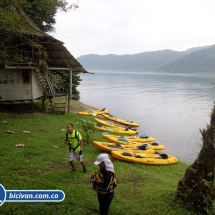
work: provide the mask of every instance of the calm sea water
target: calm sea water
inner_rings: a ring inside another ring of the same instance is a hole
[[[156,141],[166,146],[166,149],[162,152],[178,157],[180,161],[190,164],[194,161],[198,154],[202,144],[201,136],[199,129],[205,128],[210,122],[210,114],[214,104],[215,88],[214,89],[215,80],[215,76],[192,75],[176,74],[158,74],[135,72],[117,72],[109,71],[105,72],[91,71],[95,74],[81,74],[82,81],[78,89],[81,94],[80,102],[98,109],[107,108],[112,115],[119,118],[134,121],[140,124],[139,133],[144,133],[155,138]]]

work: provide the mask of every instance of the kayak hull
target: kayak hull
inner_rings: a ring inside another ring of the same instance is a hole
[[[108,126],[115,128],[119,128],[123,129],[123,130],[127,128],[128,129],[135,131],[136,131],[137,134],[138,132],[137,128],[132,128],[130,125],[129,127],[118,123],[112,121],[104,120],[98,118],[94,118],[94,119],[99,125]]]
[[[110,142],[114,142],[122,144],[126,144],[128,141],[128,143],[131,142],[137,142],[142,143],[153,142],[155,139],[153,137],[143,138],[135,138],[123,137],[119,138],[121,137],[116,137],[112,135],[110,137],[110,134],[107,138]]]
[[[108,109],[103,109],[105,110],[100,110],[86,111],[78,112],[77,114],[81,115],[92,116],[100,115],[106,113],[108,113]]]
[[[100,119],[98,118],[94,118],[95,121],[99,124],[107,126],[113,126],[124,127],[125,128],[129,126],[123,125],[121,124],[113,121]],[[137,130],[136,127],[135,129]],[[130,125],[129,127],[131,127]]]
[[[134,130],[122,127],[116,126],[112,127],[114,126],[105,126],[98,124],[94,126],[96,127],[94,128],[96,128],[101,131],[107,132],[118,133],[122,134],[133,135],[138,133],[138,130]]]
[[[129,144],[136,145],[140,146],[144,144],[147,148],[157,150],[161,150],[165,149],[165,146],[161,144],[148,141],[146,141],[146,139],[143,139],[145,142],[143,142],[133,141],[135,136],[121,136],[110,134],[106,134],[104,131],[102,134],[102,137],[113,143],[115,143],[123,145],[127,145]],[[147,140],[150,140],[150,136],[149,138],[148,137]],[[155,138],[151,138],[152,141]]]
[[[142,150],[136,145],[131,144],[129,145],[122,145],[108,142],[94,141],[93,140],[93,145],[100,150],[106,151],[110,151],[109,152],[114,150],[115,151],[126,151],[128,150],[136,152],[136,151],[139,152],[137,151],[142,151],[147,154],[154,154],[155,152],[155,150],[153,149],[148,149]]]
[[[129,126],[135,127],[139,127],[139,124],[135,122],[131,121],[129,121],[117,118],[117,117],[112,116],[109,114],[102,114],[103,117],[109,120],[111,120],[115,122]]]
[[[143,152],[136,152],[135,150],[135,154],[133,151],[126,150],[128,151],[111,151],[112,156],[117,159],[119,160],[136,163],[150,165],[167,165],[174,164],[178,162],[178,158],[177,158],[174,156],[168,155],[168,157],[167,158],[163,158],[158,154],[147,154]]]

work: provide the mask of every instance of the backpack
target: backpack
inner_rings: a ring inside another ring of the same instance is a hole
[[[77,134],[77,131],[75,129],[75,138],[79,141],[80,141]],[[68,132],[67,130],[66,137],[66,141],[68,141]]]

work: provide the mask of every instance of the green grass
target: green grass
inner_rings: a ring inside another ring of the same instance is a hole
[[[93,117],[85,116],[81,116],[73,113],[61,114],[25,114],[21,115],[0,113],[0,183],[8,190],[62,190],[65,194],[65,199],[61,202],[24,203],[18,202],[14,203],[6,202],[0,207],[0,214],[9,215],[15,214],[20,215],[26,214],[43,215],[53,214],[58,215],[85,215],[98,214],[98,204],[96,194],[92,189],[92,185],[89,179],[91,172],[97,171],[98,167],[92,164],[101,152],[91,144],[84,144],[84,157],[88,173],[83,173],[81,165],[75,160],[77,171],[73,173],[67,159],[67,147],[64,143],[65,135],[66,131],[62,131],[68,123],[73,123],[76,130],[80,131],[85,139],[86,137],[79,126],[78,122],[82,119],[93,121]],[[109,155],[114,164],[117,177],[117,187],[115,190],[115,196],[110,208],[110,214],[115,215],[158,215],[164,215],[168,214],[177,215],[183,215],[192,214],[175,198],[178,182],[182,177],[188,165],[180,162],[174,165],[160,166],[154,166],[131,163],[119,161]],[[91,140],[106,141],[102,138],[100,130],[91,135]],[[15,144],[25,144],[25,147],[16,147]],[[13,134],[6,133],[7,129],[16,132]],[[30,131],[30,134],[24,133],[24,130]]]

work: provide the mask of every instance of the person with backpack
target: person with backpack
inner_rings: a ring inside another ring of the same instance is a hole
[[[83,160],[83,142],[81,134],[78,131],[74,130],[73,124],[68,124],[67,126],[67,130],[65,142],[69,147],[68,154],[69,162],[71,166],[73,171],[77,171],[76,170],[74,163],[74,159],[78,160],[81,164],[83,168],[83,172],[85,173],[87,172],[86,167]]]
[[[114,172],[114,168],[113,164],[109,158],[108,154],[104,153],[103,153],[98,156],[96,162],[95,160],[94,164],[99,166],[100,168],[98,172],[95,172],[91,174],[91,176],[90,180],[93,184],[93,188],[97,193],[98,200],[99,204],[99,210],[101,215],[108,215],[109,208],[113,199],[114,195],[114,189],[116,186],[116,176]]]

